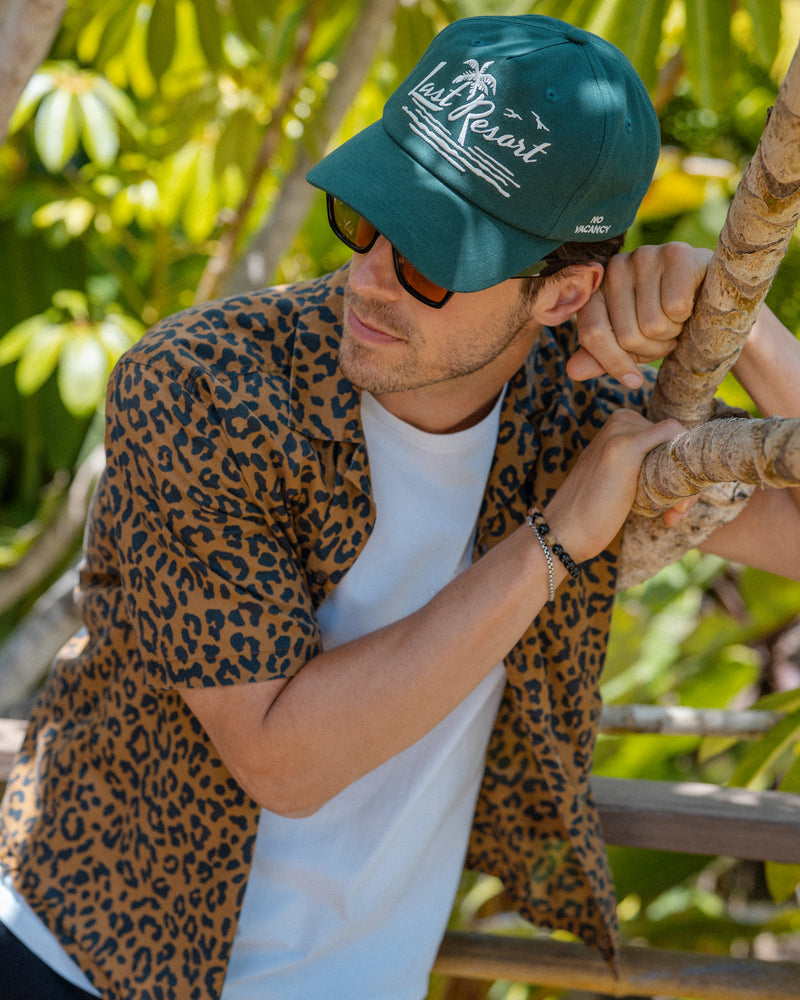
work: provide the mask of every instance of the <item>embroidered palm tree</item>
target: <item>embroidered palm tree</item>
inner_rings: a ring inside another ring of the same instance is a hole
[[[464,89],[469,88],[467,100],[472,100],[479,92],[486,94],[496,92],[496,78],[485,71],[494,61],[488,61],[481,66],[473,59],[469,59],[464,62],[470,69],[454,78],[453,83],[460,85],[446,96],[445,103],[449,102],[451,98],[458,96]]]

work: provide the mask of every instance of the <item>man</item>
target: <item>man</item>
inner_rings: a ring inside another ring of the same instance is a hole
[[[636,361],[668,353],[704,272],[706,255],[675,247],[612,257],[649,182],[659,147],[657,123],[644,89],[621,53],[592,36],[545,17],[488,17],[456,22],[440,34],[377,123],[322,161],[309,178],[327,193],[331,226],[355,252],[348,268],[312,282],[196,307],[159,325],[119,364],[109,384],[106,471],[94,500],[78,597],[88,630],[62,653],[36,708],[2,811],[3,942],[14,977],[52,977],[25,995],[124,998],[421,998],[464,861],[499,875],[523,914],[547,926],[566,927],[609,954],[614,948],[614,902],[588,782],[619,540],[644,454],[680,428],[643,419],[647,391]],[[706,548],[797,577],[799,514],[788,491],[767,491],[707,543]],[[765,313],[736,370],[764,412],[797,410],[800,355],[793,337]],[[580,347],[571,318],[583,317]]]

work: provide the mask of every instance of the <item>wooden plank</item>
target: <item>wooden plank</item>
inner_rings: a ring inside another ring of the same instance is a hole
[[[0,781],[6,781],[15,755],[22,743],[27,724],[25,720],[11,719],[0,719]]]
[[[599,954],[582,945],[548,939],[524,939],[477,933],[447,932],[433,970],[444,975],[487,981],[505,980],[544,987],[593,991],[616,996],[648,996],[691,997],[695,1000],[798,1000],[800,996],[800,964],[789,962],[772,962],[678,951],[622,946],[619,957],[617,979]]]
[[[595,776],[592,780],[592,790],[600,814],[605,839],[611,844],[699,854],[796,863],[800,862],[800,796],[777,792],[762,792],[695,782],[678,783],[646,780],[604,778]]]

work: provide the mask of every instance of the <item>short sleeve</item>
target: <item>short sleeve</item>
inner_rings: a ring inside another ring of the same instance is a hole
[[[286,512],[279,422],[261,418],[252,398],[240,398],[200,369],[179,378],[133,361],[122,360],[110,377],[107,403],[107,470],[103,501],[116,543],[125,605],[149,684],[158,687],[210,686],[290,677],[320,649],[320,636]]]

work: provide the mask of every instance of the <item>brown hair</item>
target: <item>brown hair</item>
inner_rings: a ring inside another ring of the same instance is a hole
[[[579,265],[598,262],[605,267],[609,260],[622,249],[626,234],[623,233],[599,242],[570,242],[562,244],[547,256],[558,268],[548,275],[547,270],[540,276],[524,279],[524,289],[523,294],[528,301],[532,302],[545,283],[556,281],[561,275],[563,270],[572,265]]]

